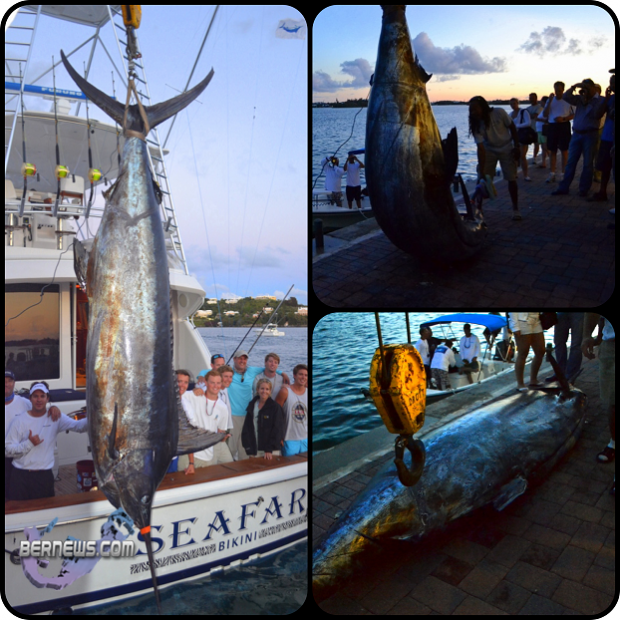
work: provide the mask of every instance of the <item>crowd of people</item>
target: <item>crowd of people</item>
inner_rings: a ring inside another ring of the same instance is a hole
[[[193,475],[197,468],[253,457],[272,460],[274,456],[290,456],[306,452],[308,448],[308,366],[300,363],[293,370],[294,383],[278,369],[280,358],[276,353],[268,353],[264,366],[248,366],[248,352],[239,349],[234,355],[233,366],[227,366],[223,355],[217,354],[211,357],[211,368],[199,372],[192,390],[188,389],[193,380],[190,371],[180,369],[176,371],[181,404],[192,426],[224,434],[224,440],[202,452],[174,458],[169,471],[183,470],[186,475]],[[64,414],[50,402],[50,387],[45,381],[36,381],[30,386],[28,398],[15,394],[15,376],[12,370],[5,368],[5,501],[54,497],[54,451],[57,435],[63,431],[86,432],[87,418],[76,420]]]
[[[498,107],[493,107],[480,95],[469,100],[469,130],[477,145],[479,179],[492,181],[498,161],[507,182],[513,209],[513,220],[522,219],[518,204],[517,167],[520,162],[524,181],[529,182],[527,152],[530,144],[534,145],[534,157],[530,163],[535,163],[540,148],[542,156],[539,166],[546,169],[548,156],[550,168],[546,183],[556,183],[556,159],[558,149],[561,155],[561,172],[557,189],[550,194],[555,196],[568,194],[580,159],[583,165],[577,194],[591,202],[607,202],[607,185],[613,172],[615,178],[615,69],[612,69],[609,83],[603,95],[602,87],[588,77],[565,90],[565,82],[559,81],[554,82],[554,91],[539,102],[536,92],[529,95],[530,106],[520,110],[518,98],[510,99],[511,114]],[[588,196],[594,179],[600,183],[598,191]]]

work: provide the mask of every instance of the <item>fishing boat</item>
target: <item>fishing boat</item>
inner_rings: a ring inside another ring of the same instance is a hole
[[[278,337],[285,336],[285,332],[278,330],[277,319],[277,315],[274,313],[273,322],[269,322],[266,326],[258,328],[254,328],[254,332],[263,336],[271,336]]]
[[[427,389],[427,403],[431,403],[500,375],[514,370],[514,363],[507,359],[504,347],[487,341],[483,356],[479,361],[479,371],[470,373],[463,373],[463,351],[459,350],[455,352],[456,366],[457,371],[449,374],[451,388],[447,390]],[[424,323],[419,327],[430,327],[434,329],[434,336],[443,340],[452,339],[457,345],[463,336],[462,325],[469,323],[487,328],[491,333],[507,329],[507,318],[497,315],[488,315],[468,313],[455,314],[445,315]],[[460,325],[458,333],[454,329],[455,324]],[[499,337],[499,342],[504,342],[503,337]],[[481,348],[485,343],[481,340]]]
[[[88,302],[75,274],[72,241],[77,238],[87,245],[92,241],[104,211],[96,197],[118,176],[118,155],[125,141],[116,125],[85,117],[86,99],[82,92],[46,88],[25,82],[33,75],[33,48],[36,37],[50,37],[55,19],[90,27],[95,34],[74,47],[91,46],[88,70],[97,44],[105,48],[99,32],[106,28],[116,42],[116,55],[106,47],[111,68],[122,68],[115,76],[118,89],[127,88],[127,63],[120,50],[125,47],[120,5],[67,6],[53,5],[20,6],[6,33],[7,78],[5,84],[5,309],[8,325],[5,329],[5,367],[16,374],[16,391],[27,389],[34,380],[47,380],[53,402],[66,414],[85,408]],[[191,477],[182,472],[167,474],[155,496],[152,515],[152,534],[159,587],[203,577],[211,572],[266,556],[307,538],[307,457],[303,456],[240,461],[199,470]],[[86,493],[70,492],[45,499],[5,503],[5,591],[9,605],[20,614],[46,613],[94,605],[153,591],[144,543],[136,529],[113,514],[114,509],[100,490]],[[205,291],[189,270],[177,221],[162,143],[155,128],[148,136],[148,150],[152,168],[161,186],[161,219],[165,234],[171,293],[174,367],[200,369],[210,367],[210,351],[189,319],[204,301]],[[22,561],[18,549],[28,536],[51,542],[68,540],[96,541],[111,530],[136,544],[137,554],[129,557],[76,558],[72,570],[64,569],[62,557],[40,559],[34,563]],[[65,433],[58,435],[54,474],[90,458],[87,434]],[[36,111],[22,101],[36,97],[51,100],[51,111]],[[138,70],[143,101],[150,105],[148,85],[141,62]],[[91,153],[98,153],[107,166],[103,173],[93,167]],[[54,156],[59,141],[64,163]],[[71,162],[69,173],[64,174],[65,162]]]

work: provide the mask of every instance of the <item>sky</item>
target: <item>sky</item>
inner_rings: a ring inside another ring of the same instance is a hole
[[[614,68],[615,37],[613,19],[607,11],[597,6],[545,6],[498,4],[482,6],[408,6],[406,12],[410,35],[422,66],[434,76],[426,86],[431,102],[442,100],[466,101],[477,94],[490,99],[527,98],[530,92],[537,92],[539,96],[552,93],[554,81],[564,81],[567,87],[589,76],[605,89],[609,83],[609,69]],[[321,12],[313,23],[312,98],[314,102],[366,98],[369,91],[368,81],[374,70],[381,25],[382,9],[378,6],[331,6]],[[611,0],[608,4],[618,13],[619,0]]]
[[[302,19],[300,12],[289,6],[221,6],[189,87],[199,83],[213,67],[214,77],[199,99],[179,114],[166,148],[170,150],[166,163],[189,270],[205,289],[207,297],[227,297],[273,295],[280,297],[295,283],[291,295],[306,305],[308,284],[307,225],[308,39],[282,39],[274,36],[280,19]],[[184,88],[215,8],[211,6],[142,5],[142,21],[137,33],[153,103],[170,99]],[[29,84],[62,48],[67,54],[95,31],[90,28],[42,16],[41,33],[33,48],[34,62],[25,82]],[[97,46],[89,81],[111,95],[111,71],[101,46]],[[56,69],[57,87],[77,90],[63,66]],[[118,53],[109,24],[103,29],[103,40],[118,64]],[[81,73],[90,48],[84,47],[69,59]],[[30,96],[29,108],[50,111],[50,103]],[[91,117],[110,122],[104,113],[91,104]],[[158,127],[161,141],[166,136],[170,120]],[[40,80],[36,85],[52,85],[51,73]],[[117,96],[124,100],[126,92],[116,80]]]

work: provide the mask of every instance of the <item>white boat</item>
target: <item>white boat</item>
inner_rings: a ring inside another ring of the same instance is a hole
[[[254,332],[263,336],[285,336],[285,332],[278,330],[277,319],[277,315],[273,315],[274,322],[269,322],[265,327],[254,328]]]
[[[514,370],[514,363],[503,357],[502,348],[493,346],[487,342],[487,346],[481,359],[478,372],[465,373],[461,370],[464,365],[461,351],[459,349],[455,354],[457,371],[449,374],[451,390],[426,389],[427,403],[434,402],[497,376]],[[486,327],[493,333],[507,328],[507,318],[497,315],[489,315],[460,313],[441,316],[420,326],[438,328],[441,332],[440,339],[450,338],[457,344],[461,342],[462,332],[457,333],[452,329],[454,323],[461,324],[467,323]],[[485,342],[481,338],[481,348]]]
[[[80,101],[80,114],[84,114],[83,94],[64,90],[56,108],[63,156],[71,165],[71,175],[62,181],[59,195],[55,175],[55,122],[53,112],[25,111],[24,118],[28,160],[36,163],[40,178],[30,177],[25,198],[22,171],[22,117],[19,93],[34,98],[41,89],[27,88],[23,76],[31,75],[31,53],[36,37],[53,37],[53,29],[41,27],[42,19],[63,19],[96,28],[96,34],[83,43],[95,48],[101,28],[111,29],[118,46],[114,64],[125,72],[116,77],[118,98],[119,85],[126,84],[126,63],[119,38],[120,5],[65,6],[53,5],[21,6],[5,37],[8,42],[29,28],[20,73],[17,60],[7,60],[5,138],[5,312],[10,321],[5,330],[5,366],[16,374],[16,391],[29,387],[34,379],[48,381],[54,403],[66,414],[85,406],[85,366],[87,323],[87,297],[78,285],[73,263],[72,238],[93,238],[104,210],[90,196],[86,117],[70,114],[70,105]],[[154,498],[153,533],[159,588],[268,555],[307,538],[307,460],[305,456],[242,461],[200,470],[192,477],[168,473]],[[10,607],[25,615],[98,604],[153,591],[144,545],[135,530],[126,540],[137,541],[138,556],[122,558],[102,558],[94,563],[92,570],[61,589],[51,585],[60,572],[61,559],[40,560],[33,572],[14,552],[25,538],[24,528],[37,527],[43,540],[65,541],[69,535],[81,540],[98,540],[114,508],[100,491],[5,504],[5,591]],[[189,318],[203,303],[205,292],[189,271],[177,222],[160,140],[155,129],[148,136],[153,168],[163,190],[161,216],[166,238],[170,279],[175,368],[209,368],[210,352]],[[114,180],[117,174],[117,127],[90,119],[92,149],[105,158],[107,179]],[[63,433],[58,436],[54,470],[90,458],[87,434]],[[47,534],[40,531],[56,519],[56,525]],[[104,188],[103,179],[95,182],[95,194]],[[57,45],[67,50],[73,43],[64,40]],[[145,93],[149,87],[140,68]]]

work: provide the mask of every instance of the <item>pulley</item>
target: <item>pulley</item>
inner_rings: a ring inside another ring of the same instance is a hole
[[[422,474],[425,461],[425,450],[422,441],[413,439],[413,434],[421,429],[424,423],[426,399],[426,374],[422,359],[416,348],[410,344],[401,344],[383,345],[378,313],[375,313],[380,347],[376,351],[371,362],[369,395],[372,399],[389,432],[399,434],[395,446],[395,463],[401,483],[406,486],[416,485]],[[411,453],[412,463],[409,469],[404,461],[404,451],[406,447]],[[407,332],[410,340],[409,322],[407,316]]]
[[[420,354],[412,345],[404,344],[384,345],[383,350],[387,372],[387,380],[384,374],[381,347],[376,351],[371,362],[370,379],[370,395],[389,432],[399,434],[412,434],[417,432],[423,427],[426,399],[426,374]]]
[[[139,28],[141,19],[141,5],[121,5],[124,23],[125,27]]]

